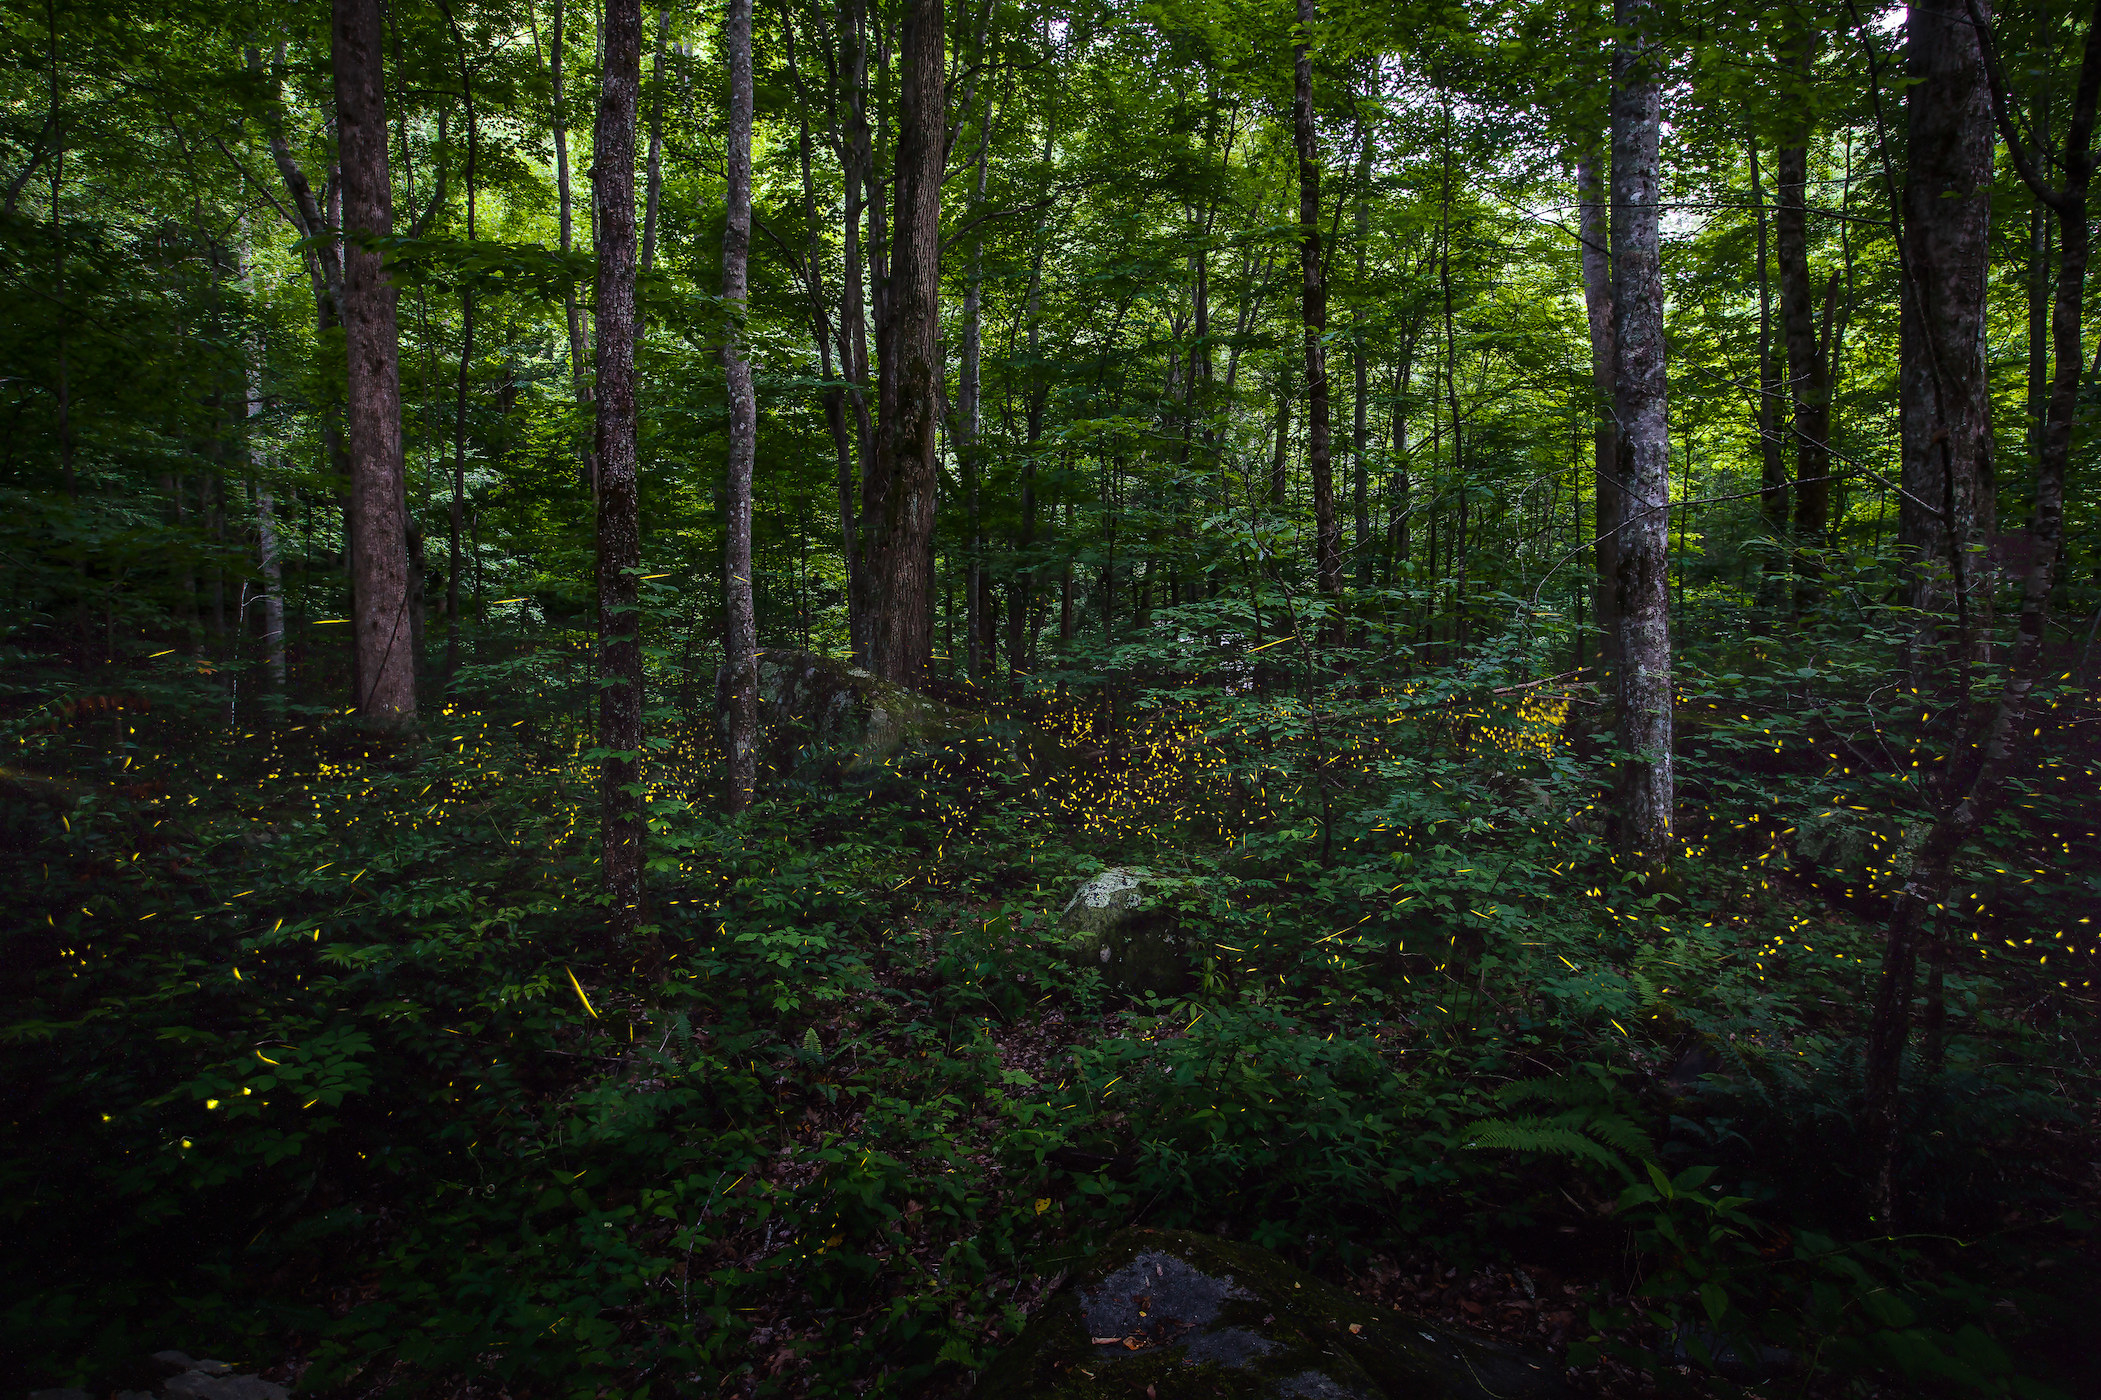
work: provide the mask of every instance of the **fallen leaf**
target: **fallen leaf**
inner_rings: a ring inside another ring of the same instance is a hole
[[[1348,1329],[1352,1334],[1359,1334],[1362,1330],[1361,1324],[1355,1323],[1350,1323]]]

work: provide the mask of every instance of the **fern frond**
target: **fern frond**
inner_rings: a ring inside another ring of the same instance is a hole
[[[1587,1160],[1624,1172],[1628,1169],[1618,1155],[1577,1130],[1537,1118],[1484,1120],[1472,1125],[1466,1144],[1469,1148],[1483,1150],[1508,1150],[1551,1153],[1579,1160]]]

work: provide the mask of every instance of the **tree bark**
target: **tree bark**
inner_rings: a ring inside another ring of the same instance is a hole
[[[1760,512],[1767,531],[1776,539],[1784,537],[1789,521],[1789,480],[1780,425],[1788,391],[1780,380],[1772,350],[1773,329],[1769,223],[1755,135],[1747,145],[1754,205],[1756,210],[1757,268],[1759,294],[1758,395],[1755,420],[1760,446]],[[1782,154],[1782,196],[1784,201],[1786,154]],[[1785,273],[1783,269],[1783,306],[1785,301]]]
[[[996,628],[985,564],[980,494],[982,461],[980,445],[982,370],[982,237],[972,239],[962,319],[956,429],[956,448],[966,499],[968,541],[966,600],[967,651],[965,672],[973,684],[990,675]],[[977,154],[975,179],[969,208],[974,214],[983,203],[990,135],[990,110]]]
[[[1354,529],[1353,544],[1358,584],[1367,588],[1373,583],[1375,553],[1371,543],[1370,490],[1367,427],[1368,403],[1368,359],[1363,304],[1369,241],[1369,189],[1373,139],[1369,130],[1363,130],[1356,180],[1355,236],[1356,248],[1356,289],[1351,311],[1352,334],[1353,413],[1352,432]]]
[[[1625,485],[1625,513],[1618,560],[1620,797],[1623,847],[1638,869],[1660,870],[1670,858],[1674,812],[1673,701],[1668,582],[1669,466],[1663,288],[1660,261],[1660,128],[1663,55],[1653,33],[1659,21],[1652,0],[1617,0],[1615,21],[1625,36],[1615,45],[1612,108],[1611,224],[1615,413],[1620,429],[1619,474]]]
[[[727,178],[722,291],[726,314],[724,361],[729,399],[729,444],[725,522],[725,665],[729,772],[728,801],[733,811],[748,806],[756,787],[758,740],[757,655],[752,561],[753,477],[756,443],[756,407],[751,364],[746,352],[743,322],[747,304],[747,279],[751,226],[751,152],[753,119],[752,0],[728,0],[724,34],[730,80],[727,144]]]
[[[1909,569],[1907,600],[1918,622],[1914,672],[1938,670],[1931,657],[1946,614],[1952,610],[1957,657],[1973,652],[1982,635],[1977,623],[1991,596],[1984,547],[1994,521],[1989,383],[1986,363],[1985,326],[1994,145],[1989,96],[1976,37],[1960,0],[1919,0],[1908,9],[1906,111],[1909,166],[1903,197],[1904,276],[1900,328],[1900,408],[1902,451],[1899,545]]]
[[[639,787],[641,778],[643,673],[639,636],[639,519],[635,358],[635,137],[640,82],[641,0],[606,0],[602,25],[603,65],[595,133],[592,176],[597,219],[596,452],[598,466],[597,557],[600,657],[600,721],[603,872],[609,905],[609,934],[616,943],[632,939],[640,922],[646,825]]]
[[[416,721],[416,699],[409,608],[409,566],[402,454],[396,292],[369,241],[392,235],[392,206],[382,60],[383,23],[378,0],[334,0],[332,33],[337,125],[345,232],[342,317],[346,341],[347,421],[351,463],[351,544],[359,716],[381,729],[404,729]]]
[[[1604,169],[1598,153],[1586,152],[1578,161],[1579,212],[1583,275],[1595,402],[1594,449],[1595,549],[1596,580],[1592,588],[1594,625],[1599,635],[1599,663],[1608,694],[1616,683],[1619,654],[1617,595],[1618,562],[1625,493],[1618,460],[1610,223]]]
[[[1314,495],[1316,572],[1319,591],[1330,599],[1339,599],[1342,589],[1340,538],[1335,502],[1331,455],[1329,387],[1323,338],[1326,330],[1326,277],[1320,234],[1320,161],[1314,117],[1310,42],[1316,15],[1315,0],[1297,0],[1298,35],[1294,51],[1293,125],[1298,167],[1299,209],[1299,247],[1302,277],[1302,322],[1308,397],[1308,464]],[[1333,637],[1333,623],[1323,630]]]
[[[456,388],[453,462],[448,520],[448,563],[445,604],[447,631],[444,667],[445,688],[449,689],[458,664],[461,621],[460,596],[463,561],[462,538],[465,521],[465,450],[467,434],[467,415],[476,326],[476,295],[471,283],[462,292],[462,339]],[[466,189],[466,238],[471,245],[477,237],[478,184],[478,121],[464,35],[446,7],[442,7],[453,32],[458,56],[464,109],[468,127],[467,152],[464,174]]]
[[[939,341],[939,211],[945,152],[943,5],[940,0],[907,0],[900,49],[895,214],[889,249],[890,266],[878,321],[880,371],[876,456],[864,476],[859,532],[863,563],[855,583],[867,627],[863,664],[882,678],[913,687],[921,682],[931,656],[931,556],[937,471],[939,392],[943,377]]]
[[[1796,453],[1794,526],[1798,551],[1798,604],[1805,607],[1814,599],[1820,567],[1819,553],[1828,527],[1830,492],[1829,426],[1830,396],[1826,360],[1814,314],[1815,290],[1808,261],[1807,214],[1807,141],[1782,147],[1778,153],[1777,253]]]
[[[560,251],[566,256],[574,250],[573,198],[568,149],[565,96],[565,0],[554,0],[549,51],[549,72],[551,88],[551,121],[556,173]],[[566,290],[564,306],[575,400],[579,410],[592,402],[593,390],[587,370],[588,345],[583,312],[573,284]],[[593,446],[588,440],[583,446],[583,473],[596,501],[599,487],[597,457]]]
[[[640,244],[639,267],[642,273],[648,273],[654,266],[661,197],[662,114],[663,102],[663,67],[670,26],[671,10],[667,6],[659,8],[657,30],[652,56],[650,80],[651,92],[645,177],[644,213]],[[638,330],[644,325],[638,315]]]

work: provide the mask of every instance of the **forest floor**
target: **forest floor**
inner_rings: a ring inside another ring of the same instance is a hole
[[[322,714],[289,714],[232,742],[204,740],[178,698],[136,696],[27,717],[17,775],[66,775],[65,797],[5,805],[4,875],[20,900],[0,1065],[18,1142],[4,1181],[24,1265],[3,1296],[10,1383],[120,1386],[149,1352],[174,1345],[346,1398],[411,1386],[455,1394],[961,1395],[1059,1275],[1131,1222],[1207,1229],[1273,1248],[1383,1304],[1552,1348],[1589,1394],[2101,1394],[2085,1332],[2100,1266],[2089,949],[2048,938],[2092,915],[2091,766],[2069,750],[2087,788],[1994,835],[1982,867],[2049,872],[1992,892],[2001,956],[1980,939],[1943,965],[1943,1062],[1909,1097],[1902,1231],[1865,1217],[1855,1103],[1861,1016],[1878,964],[1872,863],[1902,837],[1870,803],[1837,803],[1826,737],[1774,704],[1731,703],[1751,724],[1691,726],[1682,883],[1666,894],[1617,877],[1596,807],[1601,771],[1565,739],[1560,713],[1422,706],[1401,692],[1358,693],[1312,717],[1297,701],[1162,696],[1021,714],[841,785],[784,781],[749,815],[720,817],[674,747],[653,794],[652,937],[638,950],[598,945],[589,737],[540,697],[433,715],[416,744],[375,751]],[[1110,864],[1143,870],[1192,949],[1182,985],[1150,996],[1121,991],[1069,956],[1056,917],[1078,882]],[[1782,1349],[1793,1360],[1766,1383],[1703,1366],[1708,1342]]]

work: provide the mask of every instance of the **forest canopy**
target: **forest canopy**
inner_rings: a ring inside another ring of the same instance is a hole
[[[0,1293],[6,1383],[231,1400],[144,1359],[174,1347],[315,1395],[1069,1395],[1004,1389],[996,1359],[1129,1227],[1188,1230],[1276,1253],[1380,1308],[1520,1343],[1575,1394],[2093,1394],[2096,914],[2101,912],[2094,648],[2101,610],[2089,229],[2101,5],[1491,1],[335,0],[45,0],[0,8],[0,947],[1,1180],[17,1261]]]

